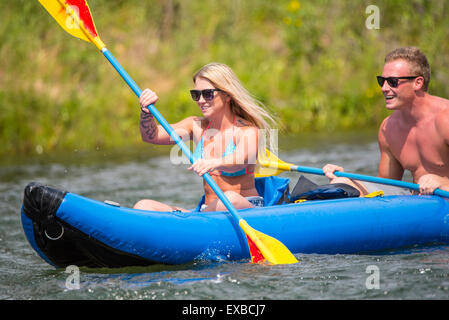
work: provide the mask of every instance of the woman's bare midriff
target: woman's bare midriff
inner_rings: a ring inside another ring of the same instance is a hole
[[[259,195],[255,187],[254,174],[246,174],[241,176],[235,177],[217,176],[211,175],[212,178],[223,192],[232,191],[238,193],[244,197],[257,196]],[[213,200],[217,199],[217,196],[210,186],[204,180],[205,200],[205,204],[207,205]]]

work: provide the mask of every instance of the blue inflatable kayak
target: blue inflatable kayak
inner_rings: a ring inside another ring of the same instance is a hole
[[[33,249],[46,261],[57,268],[72,265],[94,267],[118,267],[157,264],[181,264],[199,260],[233,260],[250,259],[247,242],[244,233],[227,212],[157,212],[137,210],[113,205],[31,182],[26,188],[21,213],[23,229]],[[352,198],[274,205],[258,208],[238,210],[242,217],[254,228],[281,241],[294,254],[314,253],[327,254],[370,253],[407,247],[449,243],[449,201],[439,196],[386,196],[370,198]]]

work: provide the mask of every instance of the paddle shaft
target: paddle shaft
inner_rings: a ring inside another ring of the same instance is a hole
[[[338,177],[343,177],[355,180],[360,180],[375,183],[385,184],[400,187],[406,188],[414,190],[419,191],[419,185],[414,183],[391,179],[369,176],[358,174],[335,171],[334,174]],[[295,171],[312,174],[319,175],[325,175],[323,170],[321,169],[309,167],[292,165],[290,167],[290,171]],[[449,192],[439,189],[435,189],[434,194],[436,195],[449,198]]]
[[[184,154],[188,157],[189,161],[193,164],[194,160],[192,153],[179,136],[154,106],[151,104],[147,107],[156,119],[180,148]],[[100,50],[107,59],[138,97],[140,97],[142,91],[134,81],[127,73],[106,47]],[[229,200],[216,183],[211,177],[209,173],[202,175],[206,181],[226,207],[234,218],[239,222],[242,218]]]

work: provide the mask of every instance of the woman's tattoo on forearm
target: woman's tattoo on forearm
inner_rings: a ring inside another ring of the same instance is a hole
[[[150,139],[154,139],[157,133],[157,125],[152,114],[150,113],[141,112],[140,121],[140,126],[141,132],[144,136],[145,138]]]

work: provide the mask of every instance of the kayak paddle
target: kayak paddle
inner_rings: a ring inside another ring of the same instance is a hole
[[[258,164],[256,168],[256,177],[260,177],[272,175],[276,175],[284,171],[296,171],[304,173],[319,175],[325,175],[322,169],[310,167],[294,165],[283,161],[274,155],[268,150],[266,150],[266,156],[262,155],[258,157]],[[351,179],[395,186],[409,189],[419,191],[419,186],[418,184],[397,180],[370,176],[345,172],[335,171],[334,174],[338,177],[345,177]],[[449,198],[449,192],[440,189],[436,189],[433,194],[436,195]]]
[[[66,31],[70,34],[78,38],[94,44],[103,54],[139,98],[142,91],[108,50],[98,35],[89,7],[86,0],[38,0],[50,14],[61,26]],[[229,200],[207,172],[203,177],[226,207],[229,211],[234,219],[246,235],[252,263],[257,263],[266,260],[273,264],[283,264],[298,263],[297,259],[293,255],[280,241],[258,231],[250,227],[246,221],[242,218]],[[152,104],[147,107],[153,115],[193,164],[194,161],[193,154],[169,124]]]

